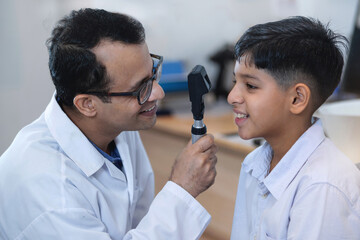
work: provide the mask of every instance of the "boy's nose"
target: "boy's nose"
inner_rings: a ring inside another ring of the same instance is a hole
[[[243,103],[244,102],[244,98],[242,96],[240,89],[236,88],[236,84],[232,89],[228,95],[227,100],[227,101],[230,105],[239,104]]]

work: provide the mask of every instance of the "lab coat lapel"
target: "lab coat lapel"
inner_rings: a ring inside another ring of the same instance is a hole
[[[134,193],[134,178],[131,158],[128,144],[126,140],[127,139],[124,139],[122,134],[120,134],[116,141],[115,141],[122,160],[126,177],[128,185],[128,186],[129,195],[131,203],[133,201]]]
[[[125,173],[124,173],[119,169],[111,162],[107,160],[105,160],[105,163],[109,171],[110,175],[114,178],[115,178],[124,182],[126,182],[126,178]]]

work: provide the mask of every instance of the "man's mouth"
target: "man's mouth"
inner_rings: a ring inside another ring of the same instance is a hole
[[[144,113],[149,112],[155,109],[156,105],[155,105],[150,108],[146,110],[140,112],[140,113]]]

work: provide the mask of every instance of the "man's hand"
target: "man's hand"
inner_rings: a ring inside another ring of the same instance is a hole
[[[216,154],[217,148],[214,142],[214,137],[209,134],[202,137],[196,142],[193,145],[190,140],[188,144],[176,159],[171,172],[170,180],[174,182],[182,187],[187,191],[195,198],[201,193],[210,187],[215,181],[216,171],[215,167],[217,160]]]

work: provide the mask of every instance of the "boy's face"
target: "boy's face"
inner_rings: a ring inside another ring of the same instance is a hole
[[[234,70],[234,86],[228,96],[228,103],[233,106],[233,110],[236,115],[235,122],[238,127],[238,133],[241,138],[248,139],[259,137],[263,137],[268,141],[273,138],[275,138],[282,134],[286,134],[286,128],[289,117],[289,113],[288,108],[291,102],[291,98],[286,90],[281,89],[273,77],[263,70],[255,68],[254,64],[249,64],[245,65],[243,58],[241,61],[237,61]]]

